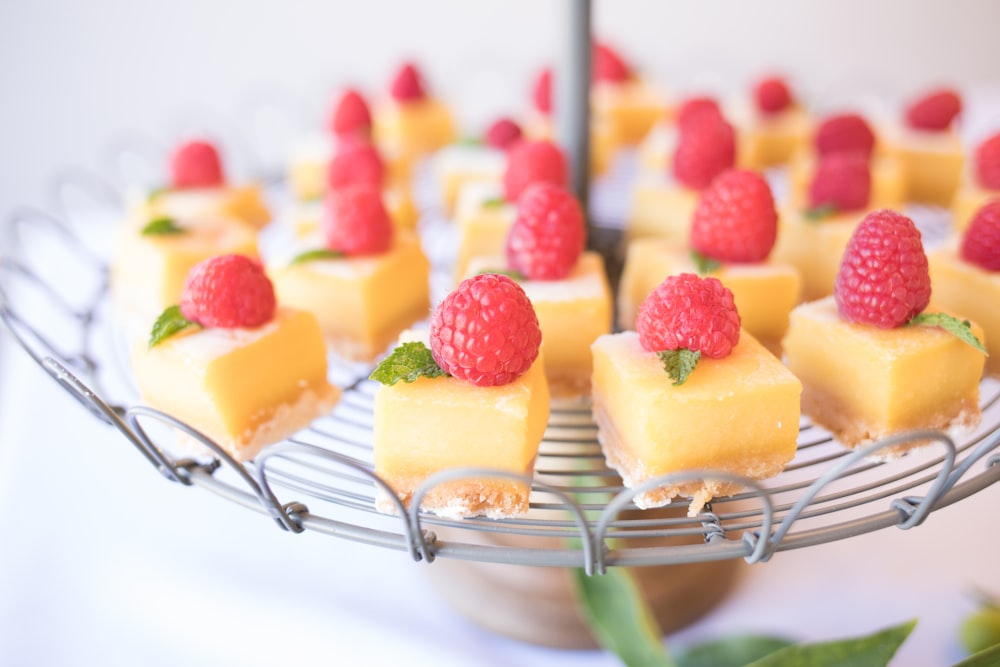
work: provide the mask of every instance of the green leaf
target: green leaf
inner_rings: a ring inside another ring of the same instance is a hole
[[[414,382],[421,377],[435,378],[448,375],[445,371],[438,366],[429,348],[421,342],[407,342],[401,344],[394,349],[392,353],[382,360],[371,373],[369,378],[386,385],[393,385],[401,380],[408,383]]]
[[[147,193],[146,198],[147,203],[153,203],[157,198],[166,193],[170,191],[170,187],[166,186],[163,186],[154,188]]]
[[[475,136],[466,136],[459,138],[455,143],[462,146],[478,146],[483,144],[483,141],[479,138]]]
[[[657,354],[661,361],[665,370],[671,379],[674,380],[673,385],[678,386],[683,384],[696,367],[701,355],[701,351],[694,351],[686,349],[670,350],[660,351]]]
[[[920,325],[938,327],[953,335],[988,356],[987,352],[982,342],[972,333],[970,322],[966,320],[961,320],[951,315],[944,313],[928,313],[924,312],[917,315],[908,322],[906,326],[913,326]]]
[[[507,203],[507,200],[502,197],[497,197],[488,199],[482,202],[482,206],[486,208],[497,208],[503,206]]]
[[[677,657],[678,667],[741,667],[794,643],[784,638],[766,636],[739,635],[724,639],[709,641],[691,648]]]
[[[990,647],[975,653],[963,660],[952,666],[954,667],[995,667],[1000,664],[1000,642]]]
[[[294,256],[289,262],[290,266],[311,261],[327,259],[334,259],[343,257],[344,255],[341,251],[325,248],[318,248],[305,251]]]
[[[804,213],[804,217],[807,221],[816,222],[832,217],[838,213],[837,207],[831,203],[827,203],[807,209]]]
[[[668,654],[655,621],[630,574],[625,568],[612,567],[605,574],[589,576],[580,568],[573,569],[573,578],[583,611],[590,628],[601,645],[616,655],[626,667],[674,667],[675,663]]]
[[[747,667],[886,667],[899,648],[912,631],[916,624],[916,620],[912,620],[866,636],[833,641],[801,644],[786,647],[748,664]]]
[[[693,249],[690,252],[691,258],[695,266],[697,274],[703,277],[721,268],[722,263],[717,260],[706,256]]]
[[[167,217],[161,217],[152,220],[145,225],[141,231],[141,235],[145,235],[149,236],[156,235],[177,235],[186,233],[185,229],[177,224],[173,218]]]
[[[526,276],[517,270],[504,268],[506,269],[485,269],[478,272],[477,275],[490,274],[504,275],[515,281],[519,282],[527,280]]]
[[[201,325],[185,318],[181,312],[179,305],[173,305],[164,310],[154,323],[148,344],[149,349],[151,349],[168,338],[180,332],[190,328],[201,327]]]

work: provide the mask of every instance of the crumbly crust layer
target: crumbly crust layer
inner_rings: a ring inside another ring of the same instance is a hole
[[[483,516],[493,519],[512,518],[526,514],[529,508],[530,484],[506,479],[473,478],[451,481],[435,486],[422,499],[421,510],[454,519]],[[425,479],[421,477],[407,476],[383,479],[395,492],[405,507],[409,508],[414,492]],[[379,485],[376,497],[376,509],[382,513],[393,514],[397,513],[397,506]],[[532,475],[533,463],[523,474]]]

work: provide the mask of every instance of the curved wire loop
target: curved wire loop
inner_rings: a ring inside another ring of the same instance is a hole
[[[668,485],[675,485],[680,483],[712,480],[736,484],[745,488],[751,495],[760,498],[762,507],[761,533],[770,534],[773,523],[773,508],[769,492],[754,480],[728,472],[704,469],[681,471],[653,477],[633,487],[623,489],[609,502],[601,514],[594,528],[595,551],[598,557],[597,572],[602,575],[606,570],[605,558],[606,554],[605,541],[608,528],[613,519],[638,495]],[[747,552],[744,558],[750,563],[763,559],[769,550],[769,541],[757,539],[748,532],[742,536]],[[706,534],[706,541],[719,540],[718,529],[710,528]],[[718,522],[718,517],[709,511],[705,518],[709,523]]]
[[[999,446],[1000,446],[1000,429],[988,437],[984,438],[962,461],[951,473],[947,485],[947,489],[951,489],[968,471],[973,465]],[[988,458],[985,464],[987,468],[997,464],[1000,459],[1000,453]]]

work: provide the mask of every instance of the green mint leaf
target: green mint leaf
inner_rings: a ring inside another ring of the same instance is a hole
[[[906,326],[913,326],[920,325],[938,327],[953,335],[988,356],[987,352],[982,342],[972,333],[970,322],[966,320],[962,320],[945,313],[928,313],[924,312],[917,315],[908,322]]]
[[[580,567],[573,570],[573,578],[584,615],[592,632],[603,647],[617,656],[626,667],[675,667],[675,663],[667,652],[655,620],[630,573],[624,567],[609,568],[605,574],[588,576]]]
[[[179,305],[173,305],[164,310],[154,323],[148,344],[148,348],[151,349],[168,338],[186,329],[202,326],[199,324],[189,320],[182,315]]]
[[[161,217],[152,220],[143,227],[141,231],[142,235],[150,236],[157,235],[178,235],[186,233],[185,229],[177,224],[173,218],[167,217]]]
[[[491,274],[504,275],[517,282],[521,282],[527,280],[526,276],[520,272],[514,269],[505,269],[484,269],[478,272],[477,275]]]
[[[466,136],[459,138],[456,142],[457,144],[463,146],[478,146],[483,144],[483,142],[480,138],[473,136]]]
[[[804,213],[804,217],[807,221],[818,222],[834,216],[838,213],[837,207],[831,203],[826,203],[807,209]]]
[[[407,342],[401,344],[394,349],[391,354],[382,360],[370,374],[369,378],[386,385],[393,385],[401,380],[408,383],[414,382],[421,377],[435,378],[448,375],[445,371],[438,366],[429,348],[421,342]]]
[[[344,255],[341,251],[325,248],[319,248],[305,251],[294,256],[289,262],[290,266],[311,261],[326,259],[334,259],[343,257]]]
[[[486,208],[498,208],[506,204],[507,200],[502,197],[494,197],[486,200],[482,202],[482,206]]]
[[[883,667],[888,664],[899,648],[915,627],[916,621],[912,620],[866,636],[833,641],[793,645],[776,651],[747,665],[747,667],[840,667],[846,665],[854,667]]]
[[[747,664],[793,644],[790,640],[778,637],[742,635],[710,641],[694,646],[676,657],[678,667],[742,667]]]
[[[660,351],[657,354],[663,365],[664,369],[673,381],[674,386],[682,385],[695,368],[701,356],[701,352],[686,349]]]
[[[692,249],[690,253],[691,258],[695,266],[697,274],[703,277],[721,268],[722,263],[701,253]]]
[[[170,188],[167,186],[162,186],[151,189],[147,194],[146,199],[147,203],[151,203],[153,202],[162,195],[169,192]]]
[[[952,667],[996,667],[1000,662],[1000,643],[998,643],[974,653],[960,662],[954,664]]]

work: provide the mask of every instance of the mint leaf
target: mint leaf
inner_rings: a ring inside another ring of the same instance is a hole
[[[825,203],[805,210],[804,217],[807,221],[817,222],[832,217],[838,213],[837,207],[833,204],[829,203]]]
[[[289,262],[290,266],[311,261],[326,259],[342,258],[344,255],[341,251],[325,248],[319,248],[302,252],[293,257]]]
[[[448,375],[445,371],[438,366],[429,348],[421,342],[407,342],[401,344],[394,349],[391,354],[382,360],[370,374],[369,378],[386,385],[393,385],[401,380],[408,383],[414,382],[421,377],[435,378]]]
[[[694,370],[701,355],[701,351],[694,351],[686,349],[668,350],[657,352],[657,354],[663,364],[665,370],[671,379],[674,380],[673,385],[678,386],[683,384],[691,373]]]
[[[676,663],[669,656],[656,623],[634,580],[625,568],[609,568],[605,574],[588,576],[580,567],[573,570],[573,577],[584,615],[593,633],[603,647],[616,655],[626,667],[674,667]]]
[[[466,136],[459,138],[455,143],[462,146],[478,146],[484,144],[480,138],[473,136]]]
[[[489,208],[498,208],[506,204],[507,200],[502,197],[494,197],[486,200],[482,202],[482,207]]]
[[[515,281],[519,282],[527,280],[526,276],[520,272],[514,269],[485,269],[477,272],[477,275],[491,274],[504,275]]]
[[[745,635],[738,635],[733,637],[705,642],[689,649],[677,657],[678,667],[742,667],[747,664],[793,644],[790,640],[777,637]]]
[[[167,186],[162,186],[153,189],[148,192],[146,198],[147,203],[151,203],[155,201],[159,196],[166,193],[170,191],[170,188]]]
[[[200,328],[201,325],[185,318],[181,312],[179,305],[173,305],[164,310],[154,323],[148,344],[148,348],[151,349],[166,339],[184,330],[196,327]]]
[[[984,649],[973,654],[951,667],[996,667],[1000,662],[1000,642],[990,647]]]
[[[691,258],[695,266],[697,274],[703,277],[721,268],[722,263],[698,252],[692,249],[690,253]]]
[[[167,217],[161,217],[152,220],[143,227],[141,231],[142,235],[150,236],[155,235],[177,235],[186,233],[185,229],[177,224],[173,218]]]
[[[852,667],[885,667],[916,625],[916,621],[912,620],[866,636],[841,640],[793,645],[779,650],[748,664],[747,667],[840,667],[848,665]]]
[[[970,322],[966,320],[961,320],[951,315],[944,313],[928,313],[924,312],[917,315],[908,322],[906,326],[913,326],[920,325],[938,327],[953,335],[988,356],[987,352],[982,342],[972,333]]]

